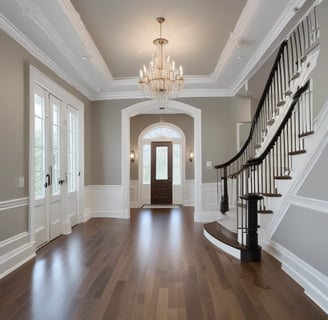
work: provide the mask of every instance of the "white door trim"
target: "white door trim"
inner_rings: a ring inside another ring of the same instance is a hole
[[[152,113],[156,113],[158,109],[158,105],[153,101],[145,101],[133,105],[124,109],[121,111],[122,133],[121,168],[122,190],[123,193],[122,198],[122,218],[130,219],[130,189],[129,191],[130,183],[130,118],[139,114]],[[201,109],[189,105],[181,102],[170,100],[166,106],[165,113],[174,113],[178,112],[190,115],[194,120],[194,159],[195,181],[195,196],[194,219],[196,221],[200,220],[201,212],[201,195],[202,173],[201,167],[202,161],[201,136]]]

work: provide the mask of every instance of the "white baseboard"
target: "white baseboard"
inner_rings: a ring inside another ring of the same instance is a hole
[[[24,233],[19,234],[4,241],[0,242],[0,279],[1,279],[22,265],[29,260],[35,257],[35,247],[33,242],[29,242],[29,234],[26,232],[22,232]]]
[[[282,269],[292,278],[300,285],[304,288],[305,294],[309,296],[318,306],[328,314],[328,277],[324,275],[288,250],[272,240],[263,244],[263,249],[280,261],[282,265]]]
[[[90,208],[86,208],[84,211],[83,218],[83,223],[85,223],[92,218],[92,213]]]
[[[124,219],[124,217],[122,213],[122,211],[109,210],[103,209],[95,209],[97,210],[92,210],[92,218],[119,218]]]

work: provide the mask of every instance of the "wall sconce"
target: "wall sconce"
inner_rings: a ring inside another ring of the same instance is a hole
[[[135,154],[134,150],[131,150],[130,155],[130,162],[133,163],[135,162]]]
[[[189,153],[189,161],[192,162],[194,157],[194,154],[192,150],[190,150]]]

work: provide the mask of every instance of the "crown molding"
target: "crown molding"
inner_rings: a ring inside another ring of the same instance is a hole
[[[91,59],[90,59],[94,66],[96,66],[98,70],[102,72],[104,76],[109,82],[113,81],[112,75],[108,67],[94,42],[86,28],[79,14],[72,5],[71,1],[67,0],[58,0],[59,5],[65,14],[83,44]]]
[[[18,29],[0,12],[0,23],[1,29],[5,32],[33,56],[46,66],[57,75],[89,99],[91,98],[91,93],[83,86],[79,82],[74,79],[51,59],[33,43]]]
[[[84,71],[79,62],[81,62],[81,57],[77,57],[69,48],[66,44],[63,38],[45,16],[42,12],[37,5],[34,0],[16,0],[19,5],[22,12],[31,19],[55,46],[61,53],[74,69],[83,79],[87,83],[90,89],[94,87],[94,83],[91,81],[88,73]]]
[[[280,34],[286,25],[295,14],[295,7],[299,7],[304,4],[305,0],[297,0],[293,1],[289,1],[289,2],[284,11],[279,17],[277,21],[260,45],[253,56],[248,62],[240,74],[240,76],[234,83],[231,87],[231,90],[235,96],[244,84],[245,81],[247,81],[255,67],[259,63],[260,59],[264,56],[267,51]]]
[[[213,77],[214,81],[217,81],[219,76],[223,69],[226,64],[233,54],[234,50],[239,47],[238,46],[241,40],[240,35],[247,25],[253,16],[256,8],[260,2],[260,0],[248,0],[238,20],[233,32],[231,32],[227,43],[224,48],[213,73]]]

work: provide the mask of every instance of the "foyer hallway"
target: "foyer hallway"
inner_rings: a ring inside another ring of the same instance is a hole
[[[190,320],[213,319],[259,320],[268,319],[284,320],[289,319],[327,319],[327,315],[305,296],[301,287],[285,274],[276,260],[264,252],[262,262],[252,263],[242,263],[215,248],[204,238],[202,224],[193,222],[193,209],[189,207],[183,207],[176,209],[131,209],[131,220],[94,218],[83,224],[77,225],[69,236],[61,236],[39,250],[35,259],[29,262],[0,281],[0,320],[19,319],[54,319],[58,320],[75,319],[186,319]]]

